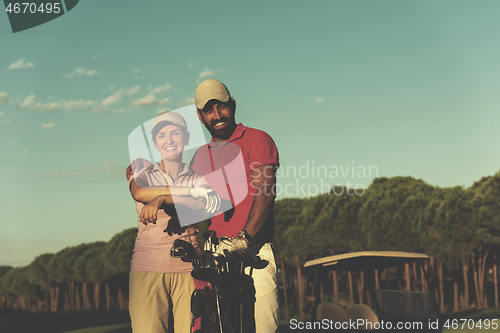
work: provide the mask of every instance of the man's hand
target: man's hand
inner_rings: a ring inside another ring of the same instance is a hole
[[[205,209],[209,214],[215,214],[219,209],[221,204],[221,200],[215,191],[201,187],[195,187],[188,190],[191,197],[206,204]]]
[[[156,224],[157,218],[157,213],[164,203],[164,196],[158,196],[142,208],[142,209],[139,216],[139,221],[143,223],[145,225],[147,225],[147,223],[151,223]]]
[[[153,167],[153,164],[147,160],[141,158],[137,158],[128,166],[126,170],[126,176],[129,181],[132,176],[132,175],[136,174],[145,168],[151,171]]]
[[[243,239],[237,238],[228,238],[230,239],[226,239],[222,240],[216,250],[216,253],[224,255],[224,250],[228,250],[230,252],[235,252],[242,251],[248,248],[248,244],[246,243],[248,242]]]

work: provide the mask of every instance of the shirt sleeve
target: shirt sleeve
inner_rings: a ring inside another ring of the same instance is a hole
[[[145,169],[143,169],[136,175],[135,180],[137,186],[141,187],[145,187],[149,185],[148,178],[148,171]],[[133,179],[133,177],[130,178]]]
[[[248,153],[250,164],[250,168],[254,169],[263,165],[272,164],[276,165],[276,167],[279,167],[279,156],[277,148],[272,138],[266,133],[262,131],[257,130],[250,140],[250,150],[249,148]]]

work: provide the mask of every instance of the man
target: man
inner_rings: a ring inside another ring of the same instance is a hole
[[[271,137],[263,131],[236,124],[235,117],[236,103],[223,83],[214,79],[208,79],[198,86],[195,93],[195,102],[199,119],[212,135],[212,141],[198,150],[191,162],[191,166],[195,172],[204,175],[213,190],[217,192],[221,198],[230,202],[229,209],[211,219],[210,230],[215,230],[218,236],[225,236],[229,239],[223,240],[215,252],[224,253],[223,250],[236,251],[246,250],[250,255],[258,255],[270,263],[263,269],[253,269],[252,274],[256,290],[255,319],[257,332],[277,332],[279,325],[279,306],[275,257],[272,242],[274,231],[274,209],[276,174],[276,169],[279,165],[278,151]]]
[[[275,143],[267,133],[236,123],[235,118],[236,103],[223,83],[214,79],[208,79],[198,86],[195,93],[195,102],[199,119],[213,136],[211,142],[199,148],[192,160],[190,166],[195,172],[204,176],[211,188],[218,194],[225,204],[221,205],[221,213],[211,218],[210,230],[216,231],[217,236],[227,237],[216,249],[216,253],[224,253],[224,249],[231,251],[245,251],[250,255],[258,255],[268,262],[267,267],[250,270],[256,291],[255,314],[256,332],[277,332],[279,327],[279,309],[276,262],[272,242],[274,231],[274,210],[276,170],[279,166],[279,157]],[[150,164],[142,160],[134,163],[136,168],[146,167]],[[127,171],[128,177],[133,172],[130,165]],[[248,267],[246,272],[250,274]]]

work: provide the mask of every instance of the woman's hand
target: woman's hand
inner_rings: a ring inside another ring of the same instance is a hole
[[[151,223],[156,224],[157,218],[157,213],[160,208],[165,204],[165,196],[158,196],[143,207],[140,213],[139,217],[139,221],[143,223],[145,225],[147,225],[147,223]]]

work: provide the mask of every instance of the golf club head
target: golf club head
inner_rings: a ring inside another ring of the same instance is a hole
[[[197,259],[198,255],[192,244],[183,240],[179,239],[176,239],[173,244],[173,247],[171,248],[170,255],[175,258],[184,258],[188,260],[189,261],[193,259]]]

